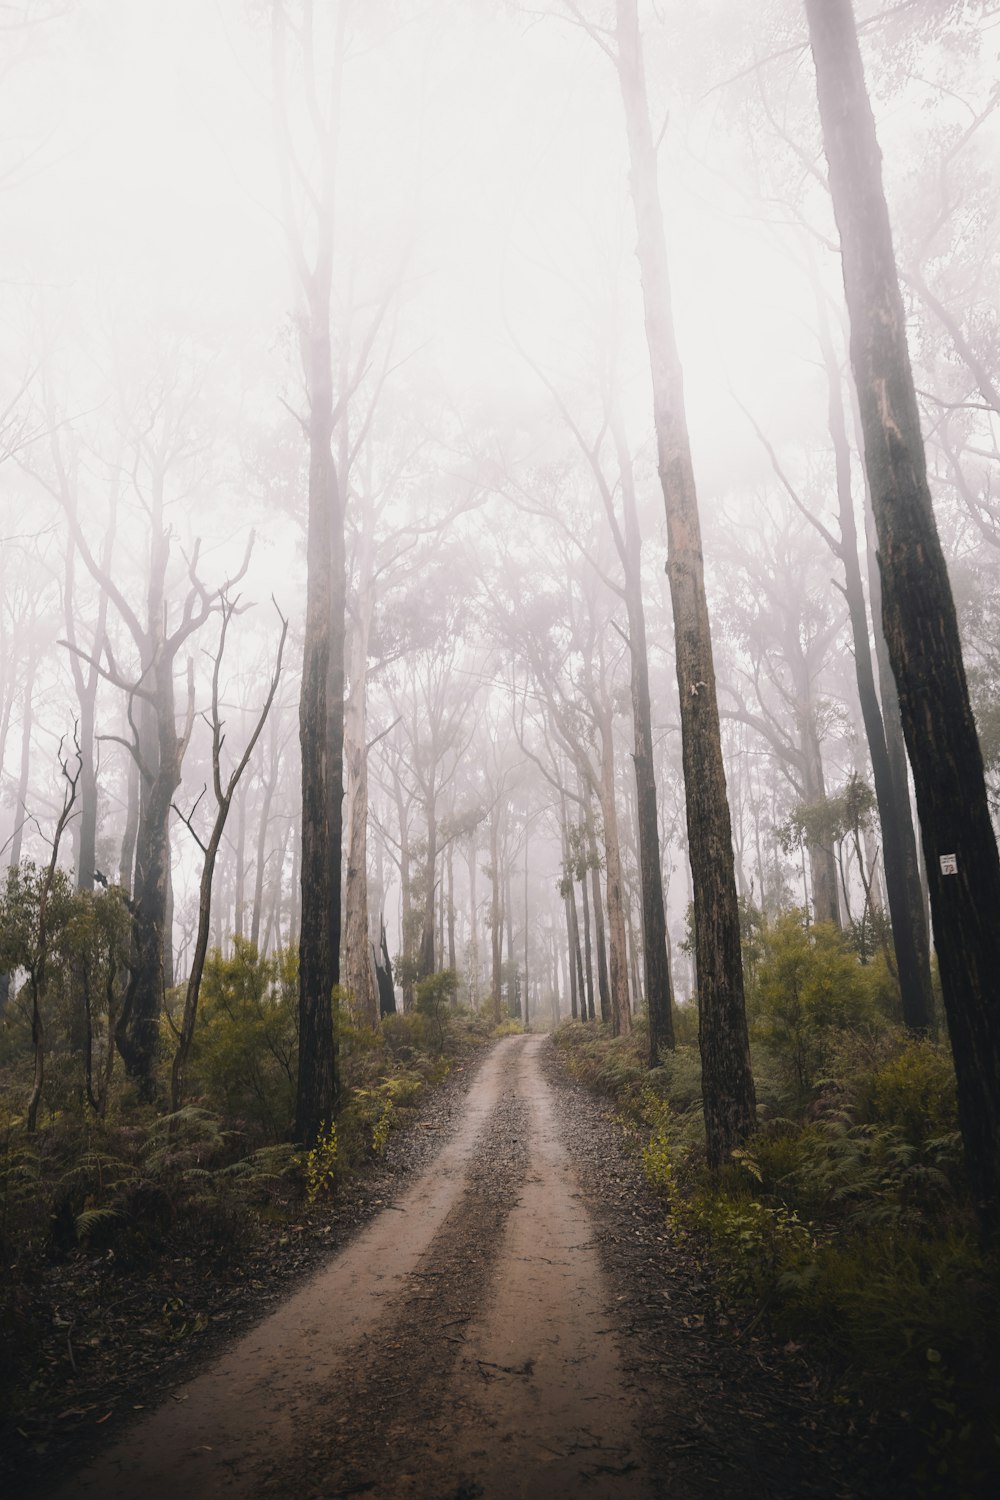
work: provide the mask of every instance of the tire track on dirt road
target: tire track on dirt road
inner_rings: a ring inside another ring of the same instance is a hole
[[[469,1500],[473,1497],[633,1497],[647,1494],[639,1455],[637,1398],[624,1382],[591,1223],[558,1135],[553,1095],[538,1066],[543,1037],[515,1037],[500,1043],[484,1061],[469,1092],[456,1135],[408,1190],[287,1302],[57,1493],[60,1500],[98,1493],[105,1500],[184,1500],[367,1495],[379,1500]]]

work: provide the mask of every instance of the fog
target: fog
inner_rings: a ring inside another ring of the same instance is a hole
[[[265,698],[282,613],[291,628],[276,704],[235,800],[216,871],[211,941],[226,950],[236,932],[270,948],[295,944],[300,911],[298,705],[305,619],[309,393],[300,356],[308,320],[297,259],[316,257],[324,130],[336,138],[330,310],[335,462],[346,501],[348,726],[367,758],[369,919],[376,946],[383,914],[392,957],[415,959],[430,820],[437,821],[431,930],[473,1001],[489,992],[490,932],[503,908],[506,1004],[522,983],[546,1018],[569,1008],[562,898],[566,835],[600,799],[602,713],[612,722],[632,1005],[642,1004],[641,926],[628,667],[619,561],[595,473],[620,497],[623,459],[609,428],[612,395],[637,496],[668,939],[678,1001],[695,989],[686,922],[690,891],[666,545],[621,95],[613,61],[613,5],[439,0],[288,4],[286,124],[276,112],[272,7],[261,0],[28,0],[4,9],[0,123],[3,619],[3,845],[9,857],[45,858],[64,788],[57,753],[80,717],[67,637],[105,672],[96,690],[98,871],[128,886],[129,720],[118,676],[139,680],[139,654],[125,611],[144,619],[151,534],[168,536],[167,632],[182,619],[197,545],[195,604],[236,574],[253,537],[220,683],[231,766]],[[837,506],[821,322],[843,371],[855,513],[865,551],[864,490],[848,384],[845,312],[804,18],[795,3],[639,5],[687,416],[699,495],[739,892],[752,907],[814,903],[815,879],[798,812],[870,777],[838,566],[807,514],[834,529]],[[996,717],[997,23],[988,9],[928,3],[858,6],[941,526],[953,572],[984,736]],[[194,726],[171,816],[173,973],[180,981],[190,965],[203,856],[180,814],[207,838],[211,772],[207,711],[219,623],[214,607],[175,660],[178,723],[183,719],[187,659],[194,661]],[[856,925],[879,890],[880,835],[874,819],[836,838],[839,919]],[[67,504],[122,598],[107,605],[67,521]],[[313,91],[295,49],[296,25],[314,10]],[[819,781],[803,773],[804,738],[815,744]],[[78,860],[78,821],[71,823],[62,859]],[[346,17],[342,75],[333,64],[340,17]],[[570,763],[573,738],[594,779]]]

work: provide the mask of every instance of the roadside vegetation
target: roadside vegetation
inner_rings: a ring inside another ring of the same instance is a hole
[[[895,1015],[896,991],[882,957],[862,963],[844,935],[792,912],[752,929],[745,962],[758,1121],[756,1132],[717,1173],[706,1166],[696,1011],[679,1008],[677,1049],[651,1072],[646,1066],[643,1028],[618,1039],[578,1023],[566,1024],[555,1035],[561,1058],[571,1075],[607,1096],[635,1141],[649,1185],[661,1197],[673,1232],[704,1259],[715,1288],[717,1310],[736,1337],[763,1326],[830,1370],[834,1400],[853,1410],[855,1422],[888,1427],[918,1488],[956,1496],[981,1493],[1000,1463],[1000,1382],[996,1357],[1000,1325],[1000,1269],[994,1252],[983,1248],[958,1132],[954,1071],[947,1043],[906,1033]]]
[[[347,996],[337,1004],[344,1100],[336,1121],[308,1151],[291,1145],[297,1070],[297,971],[294,951],[263,958],[251,943],[236,937],[230,955],[209,954],[201,986],[199,1024],[188,1059],[182,1108],[165,1113],[184,987],[171,992],[161,1025],[156,1104],[143,1103],[114,1054],[113,1030],[121,932],[119,892],[75,893],[63,881],[50,901],[45,984],[45,1087],[35,1127],[26,1128],[35,1066],[30,982],[16,983],[0,1029],[0,1342],[0,1400],[7,1463],[103,1416],[101,1390],[117,1362],[126,1376],[177,1354],[256,1297],[258,1301],[322,1253],[341,1193],[378,1170],[395,1131],[414,1121],[427,1096],[493,1035],[493,1022],[457,1004],[457,976],[448,970],[418,984],[412,1010],[384,1017],[376,1030],[353,1023]],[[31,888],[12,875],[3,909],[5,943],[31,942]]]

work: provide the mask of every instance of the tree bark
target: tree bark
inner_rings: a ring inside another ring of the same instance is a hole
[[[601,770],[600,797],[604,827],[605,863],[608,919],[608,963],[607,986],[612,1034],[616,1036],[630,1032],[632,1019],[630,1010],[626,927],[624,909],[625,902],[615,789],[613,723],[610,705],[605,697],[599,721],[601,738]],[[599,871],[594,868],[596,891],[599,891]],[[602,988],[602,1020],[606,1019]]]
[[[351,642],[350,685],[346,711],[344,740],[347,783],[347,828],[344,906],[345,927],[344,938],[345,988],[353,997],[359,1018],[370,1027],[377,1024],[379,1011],[372,969],[367,871],[368,773],[366,734],[367,661],[372,607],[371,589],[363,589],[357,601]],[[359,564],[363,572],[367,566],[366,548]]]
[[[309,454],[306,605],[299,718],[302,788],[299,953],[299,1041],[295,1136],[303,1145],[312,1146],[331,1122],[339,1105],[338,1053],[333,1024],[334,993],[339,983],[343,809],[344,656],[346,624],[346,561],[343,488],[332,449],[335,425],[331,328],[335,188],[347,5],[338,6],[326,120],[310,114],[320,158],[319,180],[305,193],[314,216],[315,246],[310,263],[292,189],[297,170],[288,108],[287,35],[292,31],[301,50],[304,78],[316,67],[311,9],[305,10],[301,26],[289,26],[282,0],[272,4],[272,59],[275,112],[286,233],[304,299],[300,338],[308,411],[305,428]]]
[[[501,962],[502,918],[500,894],[499,804],[494,804],[490,821],[490,860],[489,873],[491,884],[491,911],[490,920],[492,965],[491,984],[494,1023],[498,1025],[501,1019],[502,992],[501,981]]]
[[[850,346],[864,438],[864,456],[879,544],[883,624],[898,692],[904,733],[916,789],[942,985],[957,1073],[959,1118],[983,1228],[996,1230],[1000,1213],[1000,861],[989,813],[982,759],[967,686],[955,608],[932,508],[879,152],[850,0],[806,0],[823,136],[841,248],[844,282],[851,329]]]
[[[756,1109],[745,1012],[737,893],[704,576],[699,514],[684,406],[682,372],[673,324],[667,252],[639,36],[636,0],[616,0],[617,67],[625,113],[630,159],[630,178],[651,372],[659,474],[665,503],[668,545],[668,576],[674,617],[689,849],[694,887],[695,937],[699,1000],[699,1025],[708,1162],[718,1167],[755,1127]]]
[[[643,955],[649,1023],[649,1066],[657,1066],[662,1049],[672,1050],[675,1046],[659,832],[659,825],[653,755],[652,722],[645,615],[641,584],[641,538],[632,466],[617,412],[613,424],[622,483],[624,524],[623,555],[630,658],[630,682],[633,724],[633,757],[636,786]]]
[[[478,1008],[479,996],[479,941],[477,879],[477,846],[475,830],[469,835],[468,867],[470,888],[469,994],[470,1005],[474,1010]]]
[[[836,550],[844,566],[844,590],[850,617],[859,700],[870,757],[881,826],[886,888],[904,1023],[917,1034],[930,1031],[933,1021],[929,935],[917,897],[919,891],[915,842],[904,763],[902,787],[898,784],[890,758],[875,679],[861,570],[850,473],[850,451],[841,391],[841,378],[820,293],[818,297],[821,347],[829,386],[829,423],[835,458],[841,543]]]
[[[592,902],[593,949],[596,957],[597,979],[597,1001],[603,1023],[610,1023],[612,1015],[604,909],[600,877],[600,859],[593,810],[589,792],[585,788],[584,797],[587,871],[589,872]],[[593,982],[588,983],[588,1007],[590,1019],[595,1019]],[[607,829],[605,829],[605,844],[607,841]]]
[[[334,947],[335,903],[339,906],[340,829],[336,809],[336,772],[331,734],[335,732],[336,708],[331,702],[338,676],[332,632],[335,607],[332,532],[341,523],[332,516],[339,499],[331,449],[333,412],[329,319],[329,285],[317,287],[309,321],[307,355],[309,469],[306,609],[299,719],[302,790],[299,956],[299,1044],[295,1133],[297,1141],[310,1147],[330,1124],[336,1109],[337,1063],[332,1020],[333,990],[339,979],[339,933]]]
[[[596,1016],[595,1008],[590,906],[587,884],[588,871],[584,870],[580,877],[583,914],[583,950],[585,973],[585,988],[581,990],[581,1020],[594,1021]]]

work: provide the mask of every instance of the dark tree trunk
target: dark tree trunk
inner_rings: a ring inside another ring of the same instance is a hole
[[[499,810],[494,806],[491,817],[490,832],[490,850],[491,910],[490,921],[492,965],[491,978],[494,1023],[499,1025],[501,1018],[502,993],[501,984],[501,963],[502,917],[500,895],[499,849]]]
[[[131,895],[133,889],[135,852],[139,816],[140,784],[139,772],[134,760],[130,756],[127,769],[126,818],[121,849],[119,871],[119,882],[127,895]]]
[[[513,936],[514,932],[513,920],[512,873],[509,863],[505,874],[504,893],[504,900],[507,946],[508,979],[507,984],[507,1004],[509,1016],[515,1019],[521,1019],[521,1011]]]
[[[411,860],[409,833],[409,808],[398,773],[393,769],[393,787],[400,833],[400,853],[399,857],[400,887],[401,950],[403,959],[402,996],[402,1009],[405,1014],[413,1006],[413,974],[414,970],[412,946],[413,922]]]
[[[427,833],[427,846],[423,878],[423,909],[419,956],[419,973],[421,978],[431,975],[435,969],[435,906],[437,843],[436,796],[432,785],[426,809]]]
[[[234,900],[233,935],[242,939],[245,935],[246,839],[246,802],[245,787],[241,787],[237,797],[236,857],[234,877]]]
[[[259,811],[255,855],[254,887],[251,918],[250,941],[259,952],[263,952],[260,943],[265,874],[267,859],[267,841],[273,797],[278,771],[276,757],[277,733],[271,729],[269,767],[263,789],[262,803]],[[280,881],[280,863],[277,872]]]
[[[228,779],[223,783],[221,764],[222,745],[225,737],[220,705],[219,680],[229,627],[237,604],[224,596],[222,603],[222,621],[219,644],[213,672],[211,718],[213,734],[212,759],[216,814],[207,844],[202,845],[204,860],[199,889],[198,925],[191,966],[187,982],[181,1027],[171,1069],[171,1111],[180,1109],[186,1065],[194,1035],[201,982],[208,949],[215,865],[233,800],[271,708],[279,681],[288,622],[282,619],[282,630],[275,668],[266,700],[245,748]]]
[[[384,918],[380,922],[380,953],[376,955],[373,947],[373,953],[378,992],[380,1018],[396,1013],[395,996],[391,961],[388,949]]]
[[[955,608],[933,514],[875,127],[866,89],[853,11],[849,0],[806,0],[830,186],[841,242],[844,282],[851,329],[851,356],[860,407],[865,460],[879,545],[884,630],[899,695],[902,722],[916,789],[942,985],[957,1073],[959,1114],[968,1162],[984,1226],[997,1227],[1000,1185],[1000,860],[989,814],[981,754],[968,692]]]
[[[705,587],[699,515],[683,398],[683,378],[673,324],[667,253],[638,29],[636,0],[617,0],[617,61],[630,152],[630,177],[652,383],[659,474],[665,502],[668,545],[668,572],[674,620],[689,847],[694,892],[695,940],[699,998],[699,1023],[708,1160],[712,1167],[721,1164],[755,1127],[756,1111],[745,1011],[736,882]]]
[[[587,871],[580,878],[583,914],[583,951],[585,974],[585,986],[581,993],[581,1019],[594,1021],[595,1015],[593,965],[591,933],[590,903],[587,886]]]
[[[470,896],[469,905],[470,936],[469,943],[469,972],[470,1004],[474,1009],[478,1007],[479,997],[479,937],[477,883],[477,855],[476,836],[474,831],[470,838],[468,861],[469,885]]]
[[[659,834],[659,826],[653,756],[652,724],[645,617],[641,587],[641,540],[632,466],[617,420],[615,434],[622,480],[624,524],[625,599],[629,626],[630,680],[632,706],[642,927],[642,940],[649,1025],[649,1064],[656,1067],[662,1049],[672,1050],[675,1046]]]
[[[919,902],[915,843],[904,760],[902,787],[898,784],[890,758],[875,680],[860,562],[851,483],[850,451],[842,398],[840,372],[829,335],[822,293],[818,293],[821,341],[829,388],[829,422],[835,457],[841,542],[836,550],[844,566],[846,597],[851,625],[859,700],[870,756],[881,827],[886,889],[904,1023],[918,1034],[932,1028],[933,1012],[928,931]]]
[[[819,735],[817,729],[811,682],[807,679],[801,683],[798,698],[798,727],[803,779],[803,801],[807,808],[821,806],[826,800],[826,786]],[[805,841],[809,857],[814,920],[840,927],[841,923],[836,855],[833,844],[825,845],[817,837],[807,835]]]
[[[185,625],[168,638],[165,632],[166,606],[165,580],[171,542],[163,520],[164,469],[158,465],[154,475],[146,631],[140,635],[143,671],[142,691],[138,698],[136,755],[141,776],[132,897],[133,945],[129,981],[115,1029],[115,1042],[130,1077],[136,1082],[140,1097],[149,1102],[155,1095],[160,1021],[165,987],[172,981],[172,955],[169,820],[173,796],[181,782],[182,765],[193,723],[194,705],[193,663],[188,662],[186,716],[183,731],[177,732],[173,663],[189,631]]]
[[[23,830],[27,815],[26,807],[31,759],[31,737],[33,725],[34,699],[34,680],[37,667],[37,658],[33,642],[26,666],[22,708],[20,764],[14,812],[14,830],[10,845],[10,866],[15,869],[20,863],[23,844]],[[5,1013],[9,1002],[12,975],[3,973],[0,977],[0,1017]]]
[[[329,284],[317,287],[310,317],[306,371],[310,405],[306,612],[299,719],[302,789],[299,956],[299,1043],[295,1136],[302,1145],[311,1146],[332,1121],[337,1102],[337,1063],[332,1018],[333,993],[339,971],[340,841],[343,702],[343,637],[339,637],[339,663],[333,632],[337,601],[343,606],[343,579],[335,581],[333,532],[343,535],[339,493],[331,448],[333,407],[329,320]],[[334,744],[339,719],[340,745]]]
[[[525,836],[524,865],[524,956],[523,979],[523,1014],[525,1030],[530,1030],[529,975],[529,927],[528,882],[529,861],[528,848],[528,831],[526,827]]]
[[[593,904],[593,923],[594,945],[597,962],[597,992],[602,1023],[609,1023],[612,1015],[603,903],[600,878],[600,860],[592,808],[588,795],[585,805],[585,827],[587,842],[587,854]],[[588,1001],[589,1019],[595,1019],[593,981],[588,984]]]
[[[571,1015],[572,1020],[578,1019],[578,996],[583,995],[582,978],[582,965],[575,898],[574,883],[570,878],[567,882],[567,891],[565,899],[568,947],[567,945]]]
[[[456,916],[454,898],[454,854],[453,845],[449,843],[447,855],[447,940],[448,966],[454,973],[457,969],[456,944]]]

